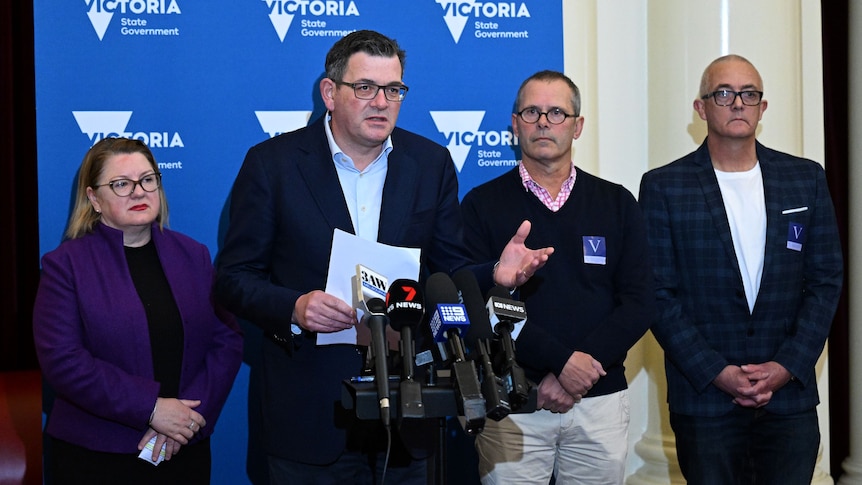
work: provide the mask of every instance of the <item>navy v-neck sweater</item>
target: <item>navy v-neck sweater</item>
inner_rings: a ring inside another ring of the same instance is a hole
[[[477,264],[496,260],[523,220],[531,220],[532,228],[525,245],[530,248],[553,247],[554,251],[549,260],[514,296],[526,302],[527,322],[516,342],[516,354],[528,377],[538,383],[549,371],[558,376],[570,355],[576,351],[588,353],[602,364],[607,373],[590,391],[590,397],[607,394],[627,388],[623,364],[628,349],[638,341],[651,324],[654,308],[653,280],[642,213],[631,193],[623,187],[578,170],[574,187],[568,200],[558,212],[552,212],[534,195],[525,189],[516,168],[471,190],[462,201],[467,246]]]

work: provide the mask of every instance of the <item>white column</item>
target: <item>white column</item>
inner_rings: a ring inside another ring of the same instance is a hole
[[[649,377],[646,401],[648,420],[646,430],[634,447],[634,451],[643,464],[626,481],[626,485],[679,484],[686,484],[676,460],[675,439],[668,420],[668,409],[665,397],[667,391],[662,350],[652,335],[648,334],[641,342],[643,370]]]
[[[857,190],[850,189],[849,194],[849,230],[848,234],[849,246],[846,250],[848,257],[848,274],[844,281],[852,283],[848,286],[849,338],[850,353],[849,358],[850,370],[849,374],[850,406],[850,454],[841,465],[844,472],[839,481],[841,485],[862,484],[862,386],[859,381],[862,376],[862,352],[858,351],[862,341],[862,303],[862,287],[852,284],[856,275],[862,271],[862,210],[853,210],[862,207],[862,194]],[[862,100],[862,94],[855,87],[862,79],[862,9],[857,2],[849,2],[849,83],[850,87],[848,95],[849,117],[849,186],[854,188],[855,182],[862,182]]]

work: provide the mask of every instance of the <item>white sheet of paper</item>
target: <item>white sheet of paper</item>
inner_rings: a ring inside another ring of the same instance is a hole
[[[141,459],[155,466],[161,463],[164,459],[166,455],[166,444],[163,444],[161,449],[158,455],[157,461],[153,461],[152,458],[154,448],[157,436],[153,436],[145,446],[140,452],[138,456]]]
[[[406,248],[387,245],[363,239],[336,228],[334,232],[325,292],[342,299],[349,304],[353,302],[351,278],[356,275],[356,265],[361,264],[386,277],[390,283],[400,278],[418,280],[421,250],[417,248]],[[341,331],[332,333],[317,333],[317,345],[346,344],[357,344],[357,336],[355,327]]]

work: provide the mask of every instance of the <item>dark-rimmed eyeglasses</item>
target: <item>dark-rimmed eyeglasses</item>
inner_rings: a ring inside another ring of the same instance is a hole
[[[729,106],[733,104],[738,96],[744,105],[749,106],[755,106],[759,105],[762,99],[763,93],[762,91],[749,90],[742,91],[722,90],[718,90],[702,96],[701,99],[705,100],[706,99],[712,97],[717,106]]]
[[[374,99],[382,88],[386,100],[396,102],[401,102],[404,98],[409,88],[406,85],[400,84],[380,85],[364,82],[351,83],[332,80],[338,85],[344,85],[352,88],[356,98],[366,100]]]
[[[138,185],[146,192],[155,192],[160,186],[161,173],[152,173],[145,176],[138,180],[134,180],[123,178],[113,180],[107,183],[93,186],[94,189],[105,186],[109,186],[115,194],[120,197],[126,197],[130,196]]]
[[[538,122],[542,115],[544,115],[550,124],[561,124],[569,117],[577,117],[577,115],[565,113],[561,108],[551,108],[548,112],[543,112],[535,107],[527,107],[517,113],[518,115],[524,122],[532,124]]]

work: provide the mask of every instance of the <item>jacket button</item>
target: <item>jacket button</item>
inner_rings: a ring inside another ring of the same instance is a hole
[[[754,336],[755,332],[756,331],[752,328],[750,328],[749,330],[748,328],[747,334],[749,337]]]

